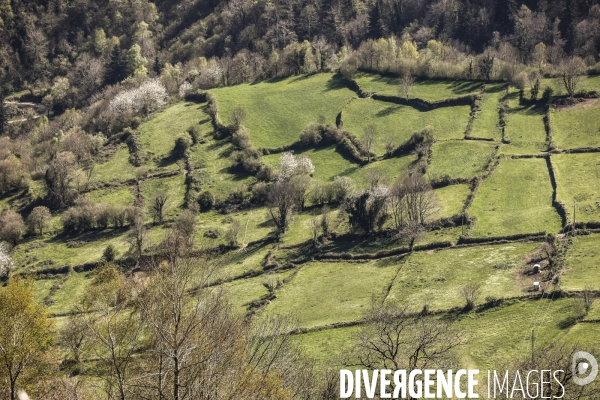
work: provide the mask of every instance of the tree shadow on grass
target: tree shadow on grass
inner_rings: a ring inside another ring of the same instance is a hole
[[[481,88],[482,84],[480,82],[466,81],[453,81],[450,85],[452,92],[456,94],[469,94],[477,91]]]
[[[388,116],[402,109],[403,106],[397,105],[391,105],[379,111],[374,115],[377,117],[383,117]]]
[[[340,90],[346,88],[347,88],[346,82],[338,75],[340,74],[337,74],[333,76],[326,82],[326,91]]]

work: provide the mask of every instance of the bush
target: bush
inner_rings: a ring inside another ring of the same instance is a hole
[[[230,155],[230,159],[232,163],[232,168],[242,170],[252,174],[256,174],[262,167],[261,154],[258,150],[252,148],[248,148],[241,151],[235,151]]]
[[[552,97],[554,93],[554,91],[552,87],[550,86],[546,86],[544,89],[542,96],[542,98],[541,98],[544,103],[549,105],[551,102]]]
[[[198,202],[201,211],[208,211],[213,207],[215,203],[215,199],[213,194],[209,191],[208,190],[201,192],[199,196],[198,197]]]
[[[251,147],[252,145],[250,141],[250,139],[247,132],[244,127],[240,127],[240,128],[236,130],[233,134],[231,139],[233,144],[239,148],[242,149],[246,149]]]
[[[264,164],[262,164],[259,170],[256,175],[256,178],[261,181],[266,182],[272,181],[274,178],[274,172],[272,167],[268,165]]]
[[[173,151],[173,156],[177,159],[181,159],[186,157],[191,146],[191,142],[189,138],[183,136],[176,139],[175,144]]]
[[[251,202],[258,204],[263,204],[267,199],[268,194],[270,189],[270,185],[264,182],[258,182],[253,185],[251,193]]]
[[[192,144],[195,145],[199,143],[201,139],[201,132],[198,126],[194,125],[194,126],[189,127],[187,131],[190,136],[192,140]]]
[[[300,134],[300,140],[304,146],[316,146],[320,143],[322,139],[321,131],[319,124],[314,123],[310,123]]]
[[[113,262],[118,256],[118,252],[114,246],[113,244],[109,244],[105,249],[102,257],[104,261],[109,262]]]

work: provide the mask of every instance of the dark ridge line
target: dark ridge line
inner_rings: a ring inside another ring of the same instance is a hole
[[[562,230],[564,231],[567,225],[567,217],[565,208],[563,204],[557,200],[557,186],[554,169],[551,160],[551,156],[545,157],[546,163],[548,169],[551,185],[553,190],[552,195],[552,205],[561,218]]]
[[[98,184],[94,184],[94,186],[90,186],[81,191],[82,194],[89,193],[96,190],[108,189],[117,188],[125,186],[131,186],[137,184],[138,180],[134,178],[123,181],[119,181],[99,182]],[[184,173],[181,169],[177,169],[177,170],[161,172],[153,175],[150,175],[146,178],[139,180],[141,181],[152,180],[166,178],[176,176]]]

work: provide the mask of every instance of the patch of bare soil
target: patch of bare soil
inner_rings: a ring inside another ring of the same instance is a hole
[[[599,99],[589,99],[575,98],[573,99],[564,99],[567,100],[559,104],[554,104],[553,106],[554,110],[559,111],[578,109],[588,109],[592,107]]]

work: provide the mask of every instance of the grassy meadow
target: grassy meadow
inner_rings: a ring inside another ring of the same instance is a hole
[[[216,97],[218,103],[220,119],[224,124],[228,123],[229,116],[238,107],[242,107],[246,113],[244,124],[249,132],[250,139],[256,147],[272,148],[291,144],[297,140],[301,131],[311,122],[316,122],[319,116],[324,116],[327,123],[333,124],[337,115],[343,107],[355,94],[344,86],[341,78],[332,74],[323,73],[309,76],[298,76],[251,84],[246,84],[210,90]]]
[[[499,236],[545,231],[550,232],[557,232],[561,228],[559,216],[551,205],[552,191],[549,175],[545,159],[504,159],[492,174],[482,182],[468,213],[478,219],[470,233],[472,237]]]

